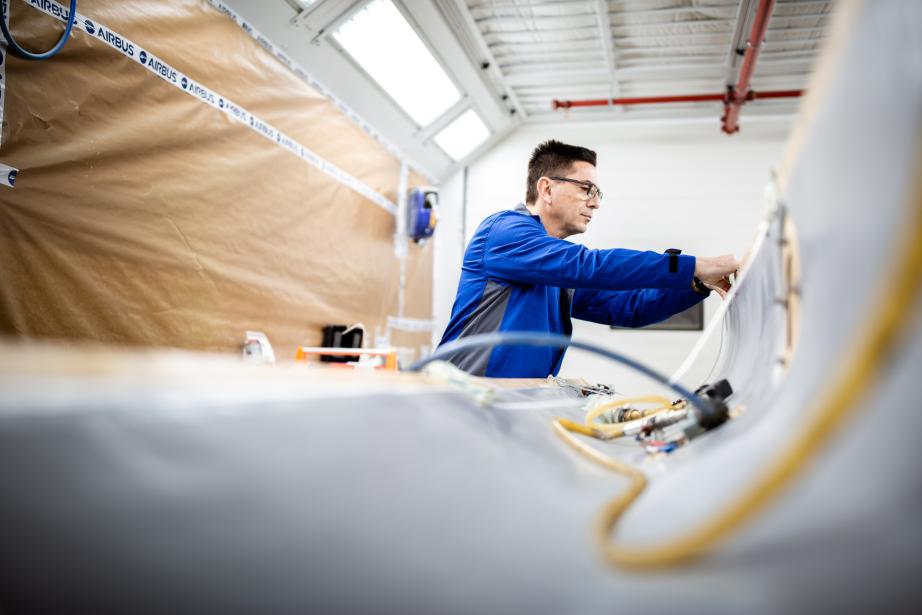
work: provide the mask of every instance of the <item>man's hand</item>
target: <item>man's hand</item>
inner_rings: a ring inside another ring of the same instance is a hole
[[[717,292],[721,299],[725,299],[729,290],[731,286],[727,280],[723,280],[715,284],[703,284],[708,288],[712,290]]]
[[[731,286],[728,278],[731,274],[735,274],[739,267],[739,262],[734,255],[723,255],[714,257],[697,257],[695,271],[694,275],[704,284],[709,288],[718,292],[723,299]]]

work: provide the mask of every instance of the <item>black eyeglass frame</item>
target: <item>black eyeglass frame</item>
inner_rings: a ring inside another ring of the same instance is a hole
[[[601,203],[603,196],[601,189],[597,185],[592,182],[557,176],[547,176],[548,179],[567,182],[579,185],[583,187],[587,190],[587,200],[592,200],[593,198],[597,198],[599,203]]]

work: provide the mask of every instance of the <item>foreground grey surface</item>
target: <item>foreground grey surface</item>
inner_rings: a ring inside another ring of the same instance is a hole
[[[589,529],[598,511],[626,482],[576,456],[550,430],[551,410],[487,410],[453,391],[307,393],[263,402],[257,377],[249,401],[227,405],[209,398],[215,389],[247,386],[236,381],[204,380],[200,397],[187,390],[161,395],[163,386],[103,382],[90,392],[68,383],[5,376],[0,404],[0,605],[12,613],[83,612],[495,612],[580,613],[637,610],[644,612],[856,612],[878,607],[908,611],[922,596],[916,579],[922,560],[922,483],[918,402],[922,394],[922,310],[917,305],[915,321],[853,418],[777,504],[703,562],[681,569],[640,575],[603,565]],[[731,379],[746,410],[739,418],[663,460],[642,463],[653,485],[625,517],[619,535],[629,542],[662,542],[705,519],[753,480],[807,418],[881,296],[895,238],[906,219],[919,161],[922,109],[922,3],[906,1],[863,5],[782,199],[798,227],[804,268],[802,334],[797,354],[784,380],[771,368],[783,324],[772,301],[778,278],[769,241],[729,316],[727,350],[720,372]],[[625,459],[638,460],[637,444],[621,442],[597,445]]]

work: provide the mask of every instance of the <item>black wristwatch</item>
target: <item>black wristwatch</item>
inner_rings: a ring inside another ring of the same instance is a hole
[[[699,294],[705,297],[709,296],[712,290],[706,286],[699,278],[693,276],[693,281],[692,286],[694,291]]]

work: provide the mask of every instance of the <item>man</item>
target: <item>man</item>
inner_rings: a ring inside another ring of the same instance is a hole
[[[530,156],[525,204],[488,216],[479,226],[465,252],[457,296],[441,344],[472,335],[500,331],[527,331],[571,335],[571,317],[609,325],[637,327],[661,321],[703,300],[713,288],[723,296],[730,287],[726,277],[738,270],[738,261],[731,255],[698,258],[673,251],[666,254],[620,249],[594,250],[564,240],[569,236],[584,232],[603,198],[596,177],[596,152],[552,140],[540,144]],[[448,360],[471,374],[495,377],[544,377],[558,372],[566,349],[526,346],[500,346],[457,351]]]

